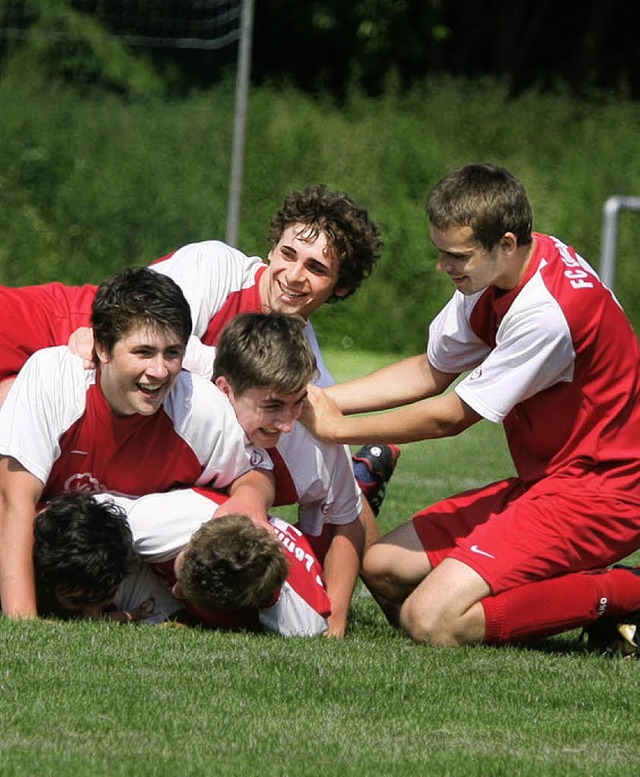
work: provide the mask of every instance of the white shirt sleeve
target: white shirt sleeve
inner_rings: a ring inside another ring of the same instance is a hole
[[[251,444],[239,423],[230,402],[216,386],[201,376],[182,371],[177,382],[164,404],[164,408],[173,421],[175,430],[189,445],[198,457],[203,469],[196,485],[211,485],[217,488],[224,488],[241,475],[254,467],[272,471],[273,465],[267,451]]]
[[[469,322],[471,312],[482,292],[467,297],[457,290],[450,301],[434,319],[430,325],[427,352],[428,360],[436,369],[446,373],[459,374],[475,368],[489,353],[490,349],[473,331]]]
[[[193,335],[199,338],[205,333],[214,314],[218,312],[232,293],[253,285],[256,272],[265,264],[259,257],[248,257],[236,249],[219,241],[203,241],[183,246],[170,256],[152,264],[151,268],[172,278],[181,288],[189,304],[193,321]]]
[[[528,285],[527,294],[516,299],[498,328],[495,347],[478,367],[462,380],[454,389],[460,398],[482,416],[493,422],[500,423],[517,404],[560,382],[573,380],[575,356],[571,334],[567,322],[557,301],[546,292],[541,281],[535,278]]]
[[[60,453],[60,437],[85,411],[87,386],[95,381],[95,370],[83,370],[81,357],[75,355],[65,346],[41,349],[32,355],[22,368],[8,394],[0,414],[0,454],[13,457],[27,470],[45,484],[54,464]]]

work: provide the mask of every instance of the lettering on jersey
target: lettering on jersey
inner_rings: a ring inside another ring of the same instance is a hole
[[[64,483],[64,490],[70,492],[90,494],[100,493],[104,490],[101,486],[100,482],[89,472],[72,474]]]
[[[570,269],[565,270],[564,274],[569,280],[571,286],[576,289],[585,288],[593,288],[594,284],[590,279],[593,275],[584,261],[580,256],[574,253],[572,254],[568,246],[555,238],[552,238],[565,266]]]
[[[598,605],[597,612],[598,617],[602,616],[606,610],[607,604],[608,604],[608,600],[606,597],[602,597],[599,601]]]
[[[287,551],[301,563],[303,563],[307,571],[311,572],[316,561],[313,555],[307,552],[297,544],[293,538],[278,527],[274,525],[274,532]],[[321,584],[319,575],[316,580]]]

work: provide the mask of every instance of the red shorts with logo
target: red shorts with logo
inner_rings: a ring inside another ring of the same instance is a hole
[[[476,571],[489,585],[493,594],[527,583],[571,572],[608,566],[629,555],[640,547],[640,505],[637,499],[621,493],[591,488],[581,479],[548,478],[530,486],[515,477],[444,499],[413,516],[413,525],[422,543],[430,563],[434,567],[448,557],[461,561]]]

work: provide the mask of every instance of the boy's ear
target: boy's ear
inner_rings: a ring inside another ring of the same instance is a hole
[[[228,398],[232,393],[232,388],[228,381],[226,377],[222,375],[215,379],[215,384]]]
[[[177,582],[172,586],[171,593],[174,597],[174,598],[182,600],[187,599],[183,592],[180,582]]]
[[[94,345],[94,350],[95,356],[100,363],[104,364],[108,363],[110,359],[110,355],[107,349],[99,343],[95,342]]]

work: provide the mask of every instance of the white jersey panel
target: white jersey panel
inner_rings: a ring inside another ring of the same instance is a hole
[[[201,376],[182,371],[176,384],[163,404],[164,410],[173,422],[176,433],[194,450],[204,470],[195,485],[213,484],[218,489],[223,488],[250,469],[257,467],[271,471],[273,465],[266,451],[251,444],[237,420],[234,410],[225,395],[213,384]]]
[[[96,370],[84,370],[81,357],[75,355],[65,346],[42,349],[31,356],[20,371],[8,394],[0,414],[0,454],[10,456],[19,461],[23,467],[45,484],[55,461],[60,455],[59,441],[64,432],[83,415],[86,407],[86,393],[89,386],[95,382]]]
[[[140,561],[135,568],[124,580],[117,590],[114,598],[114,602],[117,608],[131,613],[134,621],[152,625],[162,623],[168,620],[177,612],[183,609],[181,602],[174,597],[150,567],[146,564]]]
[[[358,517],[362,508],[361,491],[354,477],[351,454],[347,446],[322,442],[313,437],[301,423],[295,421],[292,431],[281,436],[277,449],[288,469],[298,494],[298,518],[301,531],[311,536],[319,536],[325,523],[338,524],[349,524]]]
[[[475,368],[489,353],[490,349],[472,330],[469,320],[472,311],[483,291],[467,297],[457,290],[449,302],[434,319],[429,327],[427,354],[429,362],[438,370],[446,373],[459,374]]]
[[[318,342],[317,337],[310,321],[308,321],[305,328],[305,335],[315,356],[319,374],[314,383],[320,387],[324,388],[335,384],[335,380],[333,377],[326,364]]]
[[[256,272],[265,265],[260,257],[248,257],[238,250],[220,241],[203,241],[183,246],[170,256],[151,265],[152,269],[169,276],[180,286],[190,306],[193,322],[193,335],[200,337],[206,332],[210,321],[225,303],[230,294],[253,285]]]
[[[575,356],[570,329],[560,306],[547,289],[539,272],[526,285],[514,301],[499,326],[496,336],[496,346],[482,363],[456,386],[455,390],[459,397],[486,419],[500,424],[516,404],[560,382],[572,380]]]
[[[259,620],[265,631],[276,633],[286,637],[314,637],[322,635],[328,628],[328,621],[308,604],[302,596],[295,591],[289,583],[285,581],[277,601],[272,607],[259,609]]]
[[[100,501],[111,500],[125,510],[133,536],[135,550],[144,560],[153,563],[159,563],[172,559],[190,540],[195,531],[214,516],[218,506],[214,501],[191,489],[181,489],[159,494],[151,494],[134,499],[109,495],[97,495]]]

